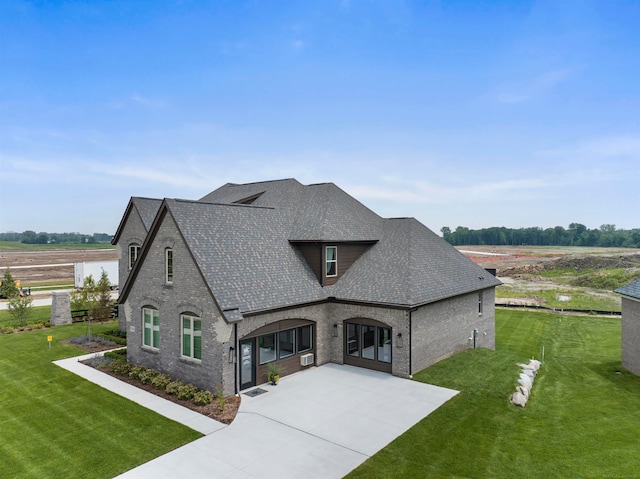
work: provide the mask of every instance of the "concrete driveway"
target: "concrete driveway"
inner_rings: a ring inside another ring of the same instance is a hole
[[[202,430],[206,436],[120,475],[119,479],[150,478],[158,479],[182,477],[197,478],[341,478],[455,395],[456,391],[399,378],[383,373],[344,365],[326,364],[283,378],[277,386],[263,385],[255,389],[266,391],[254,397],[243,394],[240,409],[234,422],[228,426],[212,421],[213,425],[205,421]],[[78,366],[76,357],[75,361],[66,363],[94,377],[95,373]],[[155,410],[159,405],[156,396],[148,405]],[[115,392],[120,388],[102,384]],[[174,406],[162,405],[163,411]]]

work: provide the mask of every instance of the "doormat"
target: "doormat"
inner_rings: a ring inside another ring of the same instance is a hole
[[[244,394],[250,397],[255,397],[267,392],[269,391],[259,388],[255,388],[257,389],[254,389],[245,393]]]

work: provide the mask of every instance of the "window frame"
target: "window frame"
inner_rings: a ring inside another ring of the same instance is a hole
[[[328,278],[333,278],[338,276],[337,246],[325,246],[325,276]],[[334,251],[332,260],[328,259],[329,257],[328,252],[330,249]],[[329,265],[332,264],[334,268],[334,273],[329,275]]]
[[[173,284],[174,271],[173,268],[173,248],[165,248],[165,284]]]
[[[142,307],[142,346],[145,348],[155,350],[159,350],[160,342],[160,321],[159,310],[151,307]],[[147,323],[147,317],[151,320]],[[148,330],[148,336],[146,335]]]
[[[129,269],[132,269],[139,256],[141,246],[136,243],[133,243],[129,245],[128,266]]]
[[[202,320],[200,317],[189,314],[180,314],[181,356],[182,358],[200,362],[202,361]],[[189,350],[187,354],[185,354],[185,331],[189,337]],[[200,338],[199,343],[199,357],[196,357],[196,338]],[[185,321],[188,321],[188,328],[185,328]],[[199,323],[199,329],[195,329],[196,323]]]
[[[483,314],[483,291],[480,291],[478,294],[478,316],[482,316]]]

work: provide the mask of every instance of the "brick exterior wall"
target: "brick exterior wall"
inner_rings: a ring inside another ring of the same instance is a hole
[[[413,312],[411,318],[411,346],[412,352],[411,369],[413,374],[439,361],[473,346],[473,341],[468,339],[473,336],[473,329],[478,329],[477,347],[495,349],[495,290],[491,288],[483,291],[483,310],[481,316],[478,311],[478,291],[468,294],[426,305]]]
[[[119,275],[119,288],[123,287],[130,273],[129,262],[129,245],[133,244],[142,245],[147,233],[141,218],[136,208],[133,206],[125,224],[118,243],[117,243]],[[119,305],[118,318],[119,316],[119,329],[125,330],[127,322],[126,317],[126,311],[123,305]]]
[[[167,215],[158,231],[126,301],[125,309],[128,343],[128,360],[133,363],[144,365],[170,375],[175,378],[214,392],[217,387],[222,386],[226,395],[234,394],[234,365],[228,363],[228,352],[231,345],[233,326],[226,322],[215,304],[203,279],[200,275],[191,254],[182,240],[171,217]],[[184,313],[194,314],[202,319],[202,361],[195,361],[181,358],[181,334],[180,315]],[[159,310],[160,326],[160,339],[158,351],[143,346],[143,326],[142,307],[151,307]],[[173,248],[173,284],[165,284],[165,248]]]
[[[622,297],[622,366],[636,375],[640,375],[640,301]]]

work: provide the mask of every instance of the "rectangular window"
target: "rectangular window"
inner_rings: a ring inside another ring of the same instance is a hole
[[[480,317],[483,313],[483,295],[482,291],[478,293],[478,313]]]
[[[166,279],[166,283],[173,283],[173,253],[172,249],[168,248],[165,251],[165,265]]]
[[[312,326],[308,325],[297,328],[297,343],[298,348],[297,349],[298,353],[306,352],[311,350],[313,346],[312,337]]]
[[[291,356],[295,353],[295,329],[291,329],[287,330],[278,332],[279,358],[282,359]]]
[[[194,317],[185,315],[181,316],[182,322],[182,356],[198,360],[202,359],[201,352],[202,346],[202,342],[201,319]]]
[[[360,325],[356,324],[347,323],[347,333],[346,337],[347,345],[347,353],[349,356],[358,357],[360,356]]]
[[[378,348],[377,357],[378,361],[387,363],[391,363],[391,328],[378,327]]]
[[[157,310],[148,308],[143,308],[143,345],[150,348],[158,349],[159,347],[160,324],[159,319],[159,313]]]
[[[337,276],[337,246],[326,246],[326,264],[325,268],[327,277],[333,277]]]
[[[134,265],[136,261],[140,251],[140,246],[136,245],[130,245],[129,248],[129,269],[131,269]]]
[[[271,334],[263,335],[258,338],[259,348],[259,363],[264,364],[276,360],[277,356],[276,351],[276,332]]]

